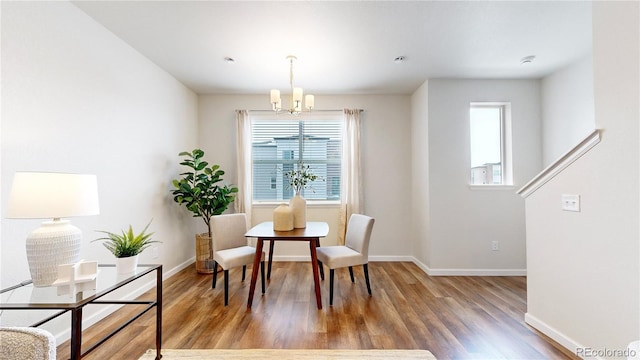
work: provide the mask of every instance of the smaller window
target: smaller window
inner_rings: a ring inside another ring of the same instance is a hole
[[[470,137],[471,165],[470,184],[475,185],[511,185],[510,150],[511,146],[510,131],[510,103],[470,103]]]

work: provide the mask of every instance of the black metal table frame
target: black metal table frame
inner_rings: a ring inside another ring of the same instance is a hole
[[[120,331],[154,307],[156,307],[156,360],[161,360],[162,320],[162,265],[139,265],[142,266],[151,266],[151,267],[139,273],[89,297],[75,303],[64,304],[62,303],[46,303],[30,304],[26,303],[18,304],[0,304],[0,310],[63,310],[32,325],[32,327],[37,327],[62,315],[70,311],[71,313],[71,323],[70,360],[78,360],[87,355]],[[89,304],[112,305],[137,305],[146,304],[147,306],[116,328],[82,352],[82,312],[84,307]],[[154,271],[156,271],[156,301],[150,301],[144,300],[102,301],[97,300],[104,296]],[[29,284],[28,282],[3,290],[2,292],[8,291]],[[114,267],[115,265],[105,264],[98,267]]]

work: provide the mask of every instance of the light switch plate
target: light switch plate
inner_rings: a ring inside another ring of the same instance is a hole
[[[580,212],[580,195],[563,194],[562,197],[562,210],[567,211]]]

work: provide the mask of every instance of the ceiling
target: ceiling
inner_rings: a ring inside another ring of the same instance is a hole
[[[263,94],[273,87],[289,93],[289,65],[287,55],[295,55],[299,58],[294,64],[295,85],[304,88],[305,93],[324,94],[411,94],[428,78],[477,78],[486,79],[539,78],[588,55],[591,50],[591,3],[583,1],[326,1],[73,1],[75,5],[198,94]],[[531,64],[521,64],[519,60],[528,55],[537,56]],[[393,62],[399,55],[407,59],[400,63]],[[232,57],[236,62],[226,62],[224,57]]]

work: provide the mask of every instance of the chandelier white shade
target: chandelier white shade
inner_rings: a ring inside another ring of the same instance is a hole
[[[42,223],[40,227],[28,235],[26,243],[27,257],[34,286],[47,286],[52,284],[57,278],[58,265],[79,262],[82,232],[68,221],[59,218],[95,215],[99,214],[97,179],[96,175],[38,172],[19,172],[15,174],[7,208],[7,217],[17,219],[52,219]]]
[[[294,87],[293,78],[293,62],[298,59],[296,56],[290,55],[286,57],[290,63],[290,98],[289,109],[286,111],[294,115],[300,114],[303,110],[303,89],[299,87]],[[282,101],[280,91],[276,89],[272,89],[270,93],[270,102],[274,111],[278,112],[282,111]],[[304,97],[304,110],[311,111],[314,107],[314,96],[309,94]]]

